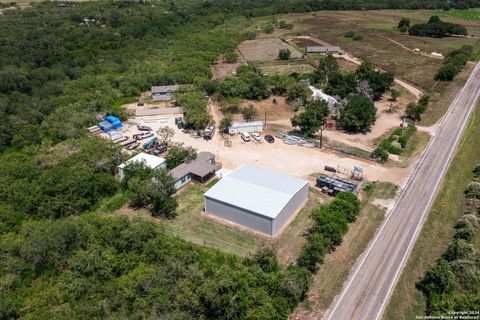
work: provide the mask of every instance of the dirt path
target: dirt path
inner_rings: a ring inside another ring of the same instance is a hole
[[[399,46],[403,49],[411,52],[415,54],[421,55],[427,57],[434,59],[439,59],[441,60],[445,58],[441,57],[433,56],[427,53],[419,51],[418,52],[393,39],[389,38],[385,36],[381,35],[378,34],[377,36],[395,44]]]
[[[406,82],[398,78],[395,78],[395,82],[407,90],[415,96],[417,100],[424,94],[421,90]],[[355,64],[360,65],[363,61],[346,52],[341,55],[333,55],[337,58],[342,58]],[[316,42],[322,45],[330,46],[331,44],[322,40],[318,39],[313,33],[311,36],[303,36],[303,38],[311,40]],[[406,49],[412,51],[407,47],[396,41],[392,39],[389,39],[392,41]],[[384,37],[388,40],[389,38]]]
[[[415,96],[417,100],[422,96],[423,96],[423,92],[419,89],[408,83],[396,77],[395,77],[394,81],[401,86],[411,93],[411,94]],[[355,57],[348,53],[344,53],[343,55],[335,55],[335,57],[342,58],[355,64],[360,65],[363,61]],[[384,70],[380,69],[378,69],[382,71]]]

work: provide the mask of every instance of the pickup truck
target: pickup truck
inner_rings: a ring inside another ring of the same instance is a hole
[[[144,132],[137,134],[133,135],[133,138],[136,140],[141,140],[151,137],[153,137],[154,134],[150,131],[146,132]]]
[[[157,139],[156,137],[152,139],[143,144],[143,146],[142,146],[144,150],[148,150],[153,148],[154,147],[158,144],[158,137]]]

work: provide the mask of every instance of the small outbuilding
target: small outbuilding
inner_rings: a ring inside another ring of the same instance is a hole
[[[210,179],[211,177],[215,175],[215,172],[221,168],[221,164],[215,161],[215,154],[208,152],[201,152],[197,154],[196,159],[189,162],[181,164],[170,171],[171,174],[175,181],[174,185],[177,190],[189,183],[192,180],[199,181],[197,182],[203,183]]]
[[[276,236],[291,220],[307,201],[309,188],[308,181],[291,177],[287,175],[270,171],[251,165],[244,165],[225,176],[210,189],[204,195],[206,213],[244,227],[249,228],[270,236]]]
[[[165,86],[155,86],[151,87],[152,99],[154,101],[167,101],[171,99],[173,95],[173,91],[174,92],[179,89],[179,85],[169,85]]]
[[[306,53],[319,53],[328,54],[339,53],[341,52],[341,48],[338,46],[307,46],[306,49]]]
[[[231,126],[229,128],[229,134],[233,135],[234,134],[245,132],[250,132],[263,131],[264,129],[264,125],[262,121],[242,121],[240,122],[232,122]]]
[[[164,158],[156,156],[141,152],[135,156],[123,163],[118,166],[118,170],[120,178],[123,179],[124,177],[124,168],[130,164],[137,162],[138,163],[143,163],[148,167],[152,169],[161,169],[166,168],[166,161]]]

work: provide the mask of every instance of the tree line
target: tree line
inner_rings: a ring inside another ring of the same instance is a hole
[[[478,235],[480,224],[478,207],[478,202],[480,198],[480,165],[477,165],[473,171],[474,175],[473,180],[469,185],[465,191],[466,200],[476,202],[477,204],[467,206],[468,209],[455,225],[455,233],[452,242],[446,251],[437,261],[433,266],[429,268],[421,280],[417,284],[417,288],[423,292],[427,300],[427,309],[426,311],[428,315],[443,315],[449,312],[456,311],[477,311],[480,304],[480,297],[478,293],[480,290],[480,256],[475,245],[475,239]]]

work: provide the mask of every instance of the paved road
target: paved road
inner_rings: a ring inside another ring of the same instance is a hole
[[[324,319],[331,320],[339,320],[356,319],[367,320],[380,318],[387,304],[393,289],[430,207],[438,187],[452,158],[480,92],[480,61],[462,90],[453,102],[443,119],[436,134],[431,140],[410,179],[400,195],[394,207],[385,220],[373,240],[357,262],[341,293],[327,312]]]

